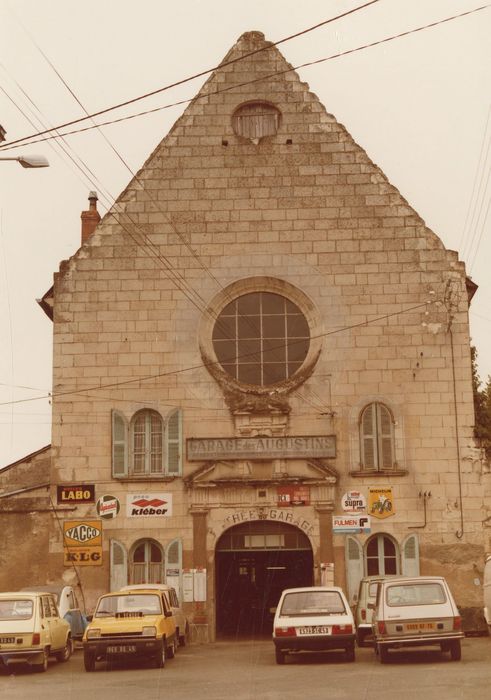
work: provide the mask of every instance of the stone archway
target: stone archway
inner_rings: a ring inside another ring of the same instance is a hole
[[[311,543],[306,534],[296,526],[280,522],[257,520],[239,524],[228,529],[217,541],[215,556],[216,609],[216,626],[217,636],[230,636],[239,637],[271,634],[273,617],[277,602],[283,588],[313,585],[313,555]]]

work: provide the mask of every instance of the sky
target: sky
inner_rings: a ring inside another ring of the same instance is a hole
[[[488,8],[411,34],[298,69],[298,74],[377,165],[449,249],[458,251],[469,275],[479,286],[470,310],[472,344],[477,347],[479,376],[485,381],[491,373],[491,251],[490,220],[491,64],[489,47],[491,12]],[[369,0],[180,0],[141,0],[136,4],[127,0],[0,0],[0,120],[9,143],[154,91],[218,65],[242,33],[256,29],[275,42],[364,4]],[[36,302],[51,286],[60,261],[69,258],[80,247],[80,212],[88,207],[88,191],[97,190],[103,215],[187,106],[169,104],[193,98],[206,80],[204,76],[97,118],[99,123],[162,107],[153,113],[48,141],[0,151],[0,159],[33,154],[47,156],[50,168],[25,169],[13,161],[0,162],[0,468],[51,443],[49,392],[52,384],[52,324]],[[487,5],[485,0],[378,0],[371,5],[279,45],[280,50],[293,67],[330,57]],[[93,126],[89,120],[70,128]]]

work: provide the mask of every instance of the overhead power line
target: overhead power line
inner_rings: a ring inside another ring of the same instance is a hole
[[[34,397],[5,402],[1,402],[0,406],[22,403],[50,398],[48,399],[80,394],[86,392],[104,390],[155,379],[177,375],[196,370],[200,370],[214,364],[219,366],[220,362],[210,363],[202,363],[176,370],[172,370],[102,385],[71,390],[66,391],[54,392],[44,396]],[[367,326],[380,321],[386,320],[427,307],[430,302],[424,302],[414,306],[360,322],[322,333],[311,337],[312,340],[330,336],[339,333]]]
[[[380,1],[381,0],[370,0],[370,1],[319,23],[275,42],[268,42],[267,46],[255,50],[234,59],[226,61],[188,77],[115,105],[57,126],[35,134],[12,141],[9,145],[23,142],[33,137],[48,133],[52,131],[61,129],[121,108],[156,95],[196,79],[207,75],[220,68],[228,66],[254,55],[311,32],[321,27],[341,19]]]
[[[248,81],[200,94],[191,98],[181,100],[130,115],[69,131],[63,133],[63,137],[92,130],[92,129],[119,123],[167,109],[183,105],[218,94],[263,81],[273,77],[316,65],[352,54],[420,32],[489,8],[491,3],[484,5],[462,13],[455,15],[369,43],[315,60],[307,62]],[[54,135],[37,138],[49,133],[55,129],[50,129],[45,131],[34,134],[0,145],[0,150],[14,149],[51,140],[60,136]],[[58,130],[73,125],[116,109],[121,105],[116,106],[66,123],[55,128]],[[191,78],[161,89],[158,93],[192,79]],[[146,95],[124,104],[129,104],[149,96]],[[234,61],[242,60],[253,54],[248,54]],[[218,66],[214,70],[229,64],[225,63]],[[260,49],[253,53],[266,49]]]

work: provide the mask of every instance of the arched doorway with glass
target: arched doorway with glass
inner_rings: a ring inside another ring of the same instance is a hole
[[[400,573],[400,564],[399,549],[397,543],[393,538],[386,534],[377,534],[367,540],[365,547],[365,567],[366,575],[396,575]]]
[[[355,536],[347,535],[345,545],[346,579],[346,590],[350,604],[355,603],[360,581],[364,576],[402,575],[407,576],[419,576],[420,572],[419,553],[419,544],[417,535],[412,533],[406,536],[399,545],[394,537],[385,533],[378,533],[368,538],[364,544]]]
[[[274,614],[281,592],[287,588],[313,585],[313,554],[309,538],[297,527],[283,523],[267,521],[250,521],[228,529],[217,542],[215,556],[216,604],[216,626],[217,636],[230,636],[239,637],[271,634]]]
[[[164,553],[160,544],[154,540],[146,539],[135,543],[130,552],[129,581],[130,584],[155,583],[161,584],[165,582],[164,575]]]

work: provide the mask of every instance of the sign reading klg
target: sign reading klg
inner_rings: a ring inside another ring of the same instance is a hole
[[[100,520],[90,521],[82,521],[66,521],[63,523],[64,539],[64,566],[98,566],[102,565],[102,528]]]
[[[394,504],[392,492],[392,487],[386,487],[382,488],[368,488],[368,507],[367,509],[370,514],[377,518],[382,519],[389,517],[395,514]]]

